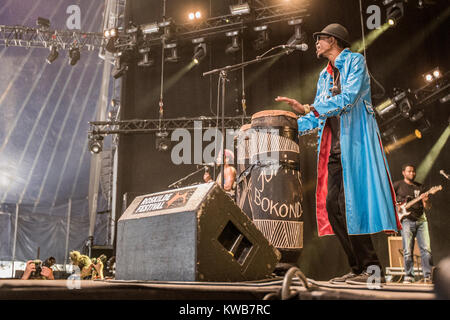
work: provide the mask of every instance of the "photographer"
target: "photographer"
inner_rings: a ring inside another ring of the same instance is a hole
[[[53,270],[49,267],[44,264],[45,265],[43,265],[41,260],[30,260],[26,262],[26,267],[21,279],[24,280],[34,279],[49,280],[54,280]]]
[[[99,258],[93,258],[91,259],[92,263],[89,268],[92,272],[92,280],[103,280],[104,278],[103,270],[104,268],[104,264],[106,261],[106,256],[102,254]]]

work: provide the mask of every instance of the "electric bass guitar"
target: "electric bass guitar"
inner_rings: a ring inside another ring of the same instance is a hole
[[[442,186],[440,184],[439,186],[435,186],[431,188],[426,192],[421,194],[417,197],[410,201],[402,204],[398,204],[397,209],[398,207],[398,216],[400,221],[401,221],[411,213],[411,212],[408,211],[409,208],[418,202],[422,200],[423,197],[430,194],[434,194],[439,191],[442,190]]]

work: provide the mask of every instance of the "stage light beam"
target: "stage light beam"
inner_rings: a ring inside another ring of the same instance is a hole
[[[450,125],[446,127],[446,128],[442,134],[438,139],[430,151],[422,162],[418,167],[416,176],[416,180],[420,183],[424,183],[426,176],[427,176],[436,160],[446,144],[450,136]]]

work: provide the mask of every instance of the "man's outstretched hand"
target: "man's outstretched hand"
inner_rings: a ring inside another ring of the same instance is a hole
[[[274,100],[277,102],[283,102],[287,103],[291,106],[294,111],[300,114],[304,114],[307,113],[306,110],[305,106],[297,101],[297,100],[285,97],[279,96]]]

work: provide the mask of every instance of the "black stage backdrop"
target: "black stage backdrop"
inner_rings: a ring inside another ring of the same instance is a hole
[[[423,85],[421,75],[437,66],[448,71],[449,64],[448,31],[445,27],[446,23],[436,18],[444,13],[448,23],[448,2],[436,0],[434,5],[420,9],[410,1],[398,26],[383,33],[366,51],[368,67],[374,77],[387,91],[383,98],[373,98],[374,105],[388,97],[392,97],[393,88],[416,89]],[[306,33],[305,41],[309,46],[309,50],[284,56],[272,63],[268,62],[250,66],[245,71],[245,89],[248,115],[264,109],[287,109],[284,105],[274,103],[276,95],[285,95],[306,103],[312,103],[319,71],[326,65],[325,61],[316,59],[312,34],[333,21],[347,26],[353,40],[361,39],[361,28],[359,3],[355,0],[314,0],[309,10],[309,16],[304,19],[302,31]],[[202,73],[220,67],[241,62],[241,52],[231,56],[223,52],[230,39],[223,35],[207,40],[207,56],[200,64],[186,73],[174,83],[169,83],[183,67],[188,65],[192,58],[193,46],[190,41],[180,42],[178,52],[181,60],[177,63],[166,63],[164,67],[164,118],[214,116],[217,104],[217,75],[203,78]],[[170,152],[158,152],[155,147],[155,134],[133,135],[121,135],[118,150],[117,212],[122,213],[122,198],[125,193],[151,193],[169,189],[168,185],[196,170],[196,165],[173,165]],[[308,136],[301,139],[301,172],[303,177],[304,239],[304,248],[298,263],[301,270],[309,277],[318,280],[324,280],[349,271],[344,253],[334,236],[321,238],[317,236],[314,199],[316,172],[316,137]],[[126,75],[122,77],[121,119],[158,119],[161,70],[161,48],[155,50],[155,65],[150,68],[140,68],[132,65]],[[437,157],[424,181],[427,186],[443,184],[444,190],[432,197],[434,207],[429,215],[431,242],[435,264],[450,253],[450,236],[448,232],[450,224],[448,183],[439,173],[440,168],[449,171],[449,150],[447,142]],[[407,161],[420,165],[449,124],[449,105],[437,102],[427,106],[426,113],[432,128],[419,140],[415,140],[388,154],[389,167],[394,180],[401,179],[401,165]],[[127,21],[131,21],[137,25],[162,20],[163,5],[161,0],[134,0],[127,2]],[[242,80],[241,72],[229,73],[229,81],[226,88],[226,116],[241,116]],[[269,47],[285,43],[293,33],[293,28],[284,21],[271,26]],[[166,17],[171,17],[178,21],[185,19],[188,5],[192,1],[167,1]],[[231,1],[196,1],[204,7],[203,12],[211,12],[211,16],[226,15]],[[388,249],[386,235],[377,233],[373,238],[383,266],[389,266]],[[252,48],[253,33],[244,33],[244,60],[251,60],[263,51]],[[414,130],[414,125],[406,120],[398,130]],[[201,183],[203,172],[189,179],[188,183]],[[372,81],[372,95],[380,94],[383,90]],[[381,1],[364,0],[363,11],[371,4],[381,5]],[[431,32],[426,32],[434,22],[435,26]],[[382,21],[386,17],[382,7]],[[370,31],[365,29],[366,38]]]

